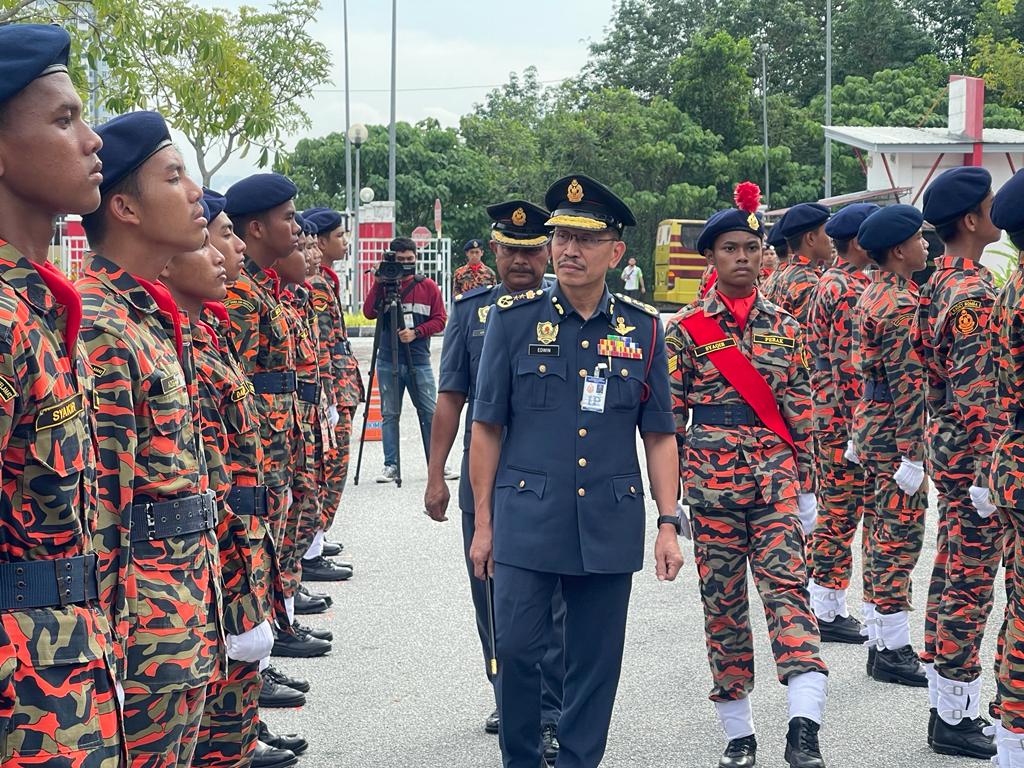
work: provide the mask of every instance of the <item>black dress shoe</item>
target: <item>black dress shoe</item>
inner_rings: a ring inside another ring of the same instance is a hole
[[[861,633],[862,627],[861,623],[853,617],[845,616],[837,616],[833,621],[819,621],[820,638],[822,642],[828,642],[859,645],[863,644],[865,638]]]
[[[353,574],[351,569],[341,567],[321,556],[311,560],[302,559],[302,581],[328,581],[332,582],[349,580]]]
[[[964,718],[958,725],[951,725],[936,715],[932,736],[931,748],[934,752],[946,755],[968,757],[987,760],[995,755],[997,750],[993,738],[984,734],[982,730],[992,724],[984,718],[980,717],[972,719]]]
[[[296,734],[285,734],[277,735],[270,731],[265,722],[261,720],[259,724],[258,735],[259,741],[276,748],[290,751],[297,756],[301,755],[307,751],[309,746],[308,741]]]
[[[930,707],[927,736],[927,743],[930,748],[933,743],[933,734],[937,718],[938,720],[937,710],[935,707]]]
[[[825,763],[821,755],[818,740],[819,724],[807,718],[800,717],[790,719],[785,751],[785,758],[789,764],[790,768],[825,768]]]
[[[875,660],[870,676],[877,681],[898,684],[913,687],[928,687],[928,682],[924,667],[910,645],[897,649],[879,649],[876,654]]]
[[[341,554],[344,548],[344,544],[337,542],[333,542],[325,540],[323,544],[322,554],[327,557],[335,557]]]
[[[331,596],[325,592],[314,591],[309,589],[306,585],[300,583],[297,591],[307,598],[323,600],[329,608],[333,605],[333,600]]]
[[[554,766],[557,759],[560,747],[557,737],[557,726],[553,723],[547,723],[542,725],[541,733],[542,749],[542,755],[545,762],[550,766]]]
[[[332,631],[325,629],[316,629],[300,624],[297,620],[293,624],[293,628],[298,632],[303,632],[315,638],[329,642],[334,640]]]
[[[258,703],[261,708],[293,708],[302,706],[307,702],[304,693],[278,683],[264,672],[262,676],[262,685]]]
[[[263,672],[264,677],[268,677],[276,683],[281,685],[303,693],[308,693],[310,690],[310,684],[306,679],[289,676],[272,665],[266,668]]]
[[[321,599],[308,596],[297,590],[294,596],[294,611],[296,615],[310,615],[322,613],[326,611],[328,607],[327,603]]]
[[[753,768],[756,764],[756,757],[757,743],[754,734],[729,741],[725,751],[719,762],[719,768]]]
[[[870,678],[872,675],[877,653],[877,645],[871,645],[868,649],[868,654],[866,666],[866,673]]]
[[[485,720],[484,729],[486,733],[493,734],[499,733],[500,727],[500,719],[497,707]]]
[[[294,636],[280,631],[275,639],[271,655],[281,657],[308,658],[322,656],[330,652],[332,648],[331,643],[326,641],[315,638],[305,632],[297,631]]]
[[[298,759],[294,753],[288,750],[279,749],[259,741],[258,740],[251,764],[252,768],[290,768],[298,763]]]

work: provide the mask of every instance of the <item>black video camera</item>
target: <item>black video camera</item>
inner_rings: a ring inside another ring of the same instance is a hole
[[[389,283],[396,284],[400,283],[407,274],[404,265],[398,262],[395,251],[387,251],[382,254],[382,260],[374,273],[375,278],[382,283]]]

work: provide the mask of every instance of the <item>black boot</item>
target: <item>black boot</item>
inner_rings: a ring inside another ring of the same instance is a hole
[[[326,540],[323,543],[322,554],[326,557],[335,557],[341,554],[344,548],[343,544],[339,542],[333,542]]]
[[[294,611],[296,615],[311,615],[326,612],[328,605],[324,600],[317,598],[313,598],[297,590],[294,596]]]
[[[321,556],[314,559],[302,559],[302,581],[334,582],[349,580],[353,574],[352,570],[338,565]]]
[[[757,743],[754,734],[740,738],[730,740],[719,762],[719,768],[753,768],[756,764],[756,757]]]
[[[871,645],[868,649],[868,654],[866,666],[866,673],[870,678],[873,674],[873,670],[877,654],[877,645]]]
[[[306,702],[304,693],[278,683],[264,670],[262,674],[262,685],[259,697],[258,703],[261,708],[291,708],[303,706]]]
[[[290,751],[297,756],[301,755],[307,751],[309,746],[308,742],[303,738],[296,734],[285,734],[277,735],[270,731],[265,722],[261,720],[259,724],[258,737],[259,741],[276,748]]]
[[[985,735],[982,730],[992,724],[982,717],[972,719],[964,718],[958,725],[952,725],[936,715],[932,736],[931,748],[936,753],[955,756],[961,756],[982,759],[989,759],[997,753],[993,738]]]
[[[331,651],[332,647],[330,642],[315,638],[305,632],[297,631],[294,635],[279,631],[276,636],[271,655],[281,657],[306,658],[323,656]]]
[[[497,707],[485,720],[484,729],[486,733],[493,734],[499,733],[500,727],[500,719]]]
[[[251,763],[252,768],[289,768],[297,764],[298,760],[295,754],[288,750],[282,750],[258,741]]]
[[[298,592],[302,594],[307,598],[315,600],[318,599],[324,601],[328,607],[333,606],[333,600],[331,596],[325,592],[314,591],[309,589],[306,585],[299,583]]]
[[[936,721],[938,719],[937,710],[935,707],[930,707],[927,736],[927,743],[930,748],[933,743],[933,737]]]
[[[315,638],[329,642],[334,640],[332,630],[322,629],[316,629],[301,624],[296,620],[293,624],[293,628],[298,632],[303,632]]]
[[[554,766],[557,759],[560,747],[557,737],[557,726],[553,723],[547,723],[542,726],[541,734],[542,748],[542,755],[544,760],[548,766]]]
[[[818,620],[821,642],[828,642],[859,645],[864,643],[864,637],[861,633],[862,627],[861,623],[851,616],[837,616],[833,621],[826,621]]]
[[[878,649],[870,677],[878,681],[898,684],[913,687],[927,687],[928,683],[924,667],[910,645],[897,649]]]
[[[306,679],[289,676],[272,665],[263,670],[263,675],[278,684],[303,693],[308,693],[310,690],[310,684]]]
[[[785,752],[785,758],[789,764],[790,768],[825,768],[825,764],[820,752],[818,738],[819,724],[801,716],[790,719]]]

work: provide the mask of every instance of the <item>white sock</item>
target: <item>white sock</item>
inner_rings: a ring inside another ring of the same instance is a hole
[[[961,682],[948,679],[936,672],[937,702],[938,715],[947,723],[951,725],[957,725],[964,719],[973,719],[979,717],[980,707],[980,693],[981,681],[980,677],[971,682]]]
[[[820,672],[813,671],[799,674],[790,677],[787,682],[787,694],[789,709],[789,718],[803,717],[820,724],[822,720],[827,696],[827,676]]]
[[[303,558],[305,560],[313,560],[321,556],[325,537],[323,530],[318,530],[314,537]]]
[[[879,635],[879,649],[895,650],[910,644],[909,631],[909,617],[906,611],[899,611],[893,614],[877,614]]]
[[[861,632],[867,639],[866,644],[869,646],[877,646],[877,625],[876,610],[873,603],[863,602],[862,607],[863,628]]]
[[[290,597],[285,597],[284,601],[285,603],[286,611],[289,623],[294,623],[295,612],[294,608],[295,600],[294,596]]]
[[[259,661],[259,671],[262,672],[270,666],[270,656],[267,656]]]
[[[1003,727],[1001,722],[997,720],[995,724],[995,741],[997,749],[997,756],[993,762],[1000,768],[1024,768],[1024,733],[1011,731]]]
[[[820,622],[833,622],[837,617],[850,615],[846,604],[846,589],[841,590],[825,587],[818,584],[811,578],[808,583],[808,588],[812,609]]]
[[[924,664],[928,685],[929,704],[930,708],[937,708],[938,704],[937,675],[933,662]]]
[[[714,702],[719,719],[728,741],[745,737],[754,734],[754,728],[751,705],[748,696],[740,699],[729,701],[718,701]]]

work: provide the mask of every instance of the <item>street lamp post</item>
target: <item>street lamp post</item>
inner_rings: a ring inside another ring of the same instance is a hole
[[[351,296],[352,305],[350,309],[353,313],[357,312],[361,298],[361,276],[357,271],[359,264],[360,243],[359,232],[359,218],[360,206],[359,196],[355,195],[353,203],[353,248],[350,263],[353,285]],[[361,182],[360,177],[361,147],[368,137],[368,131],[365,125],[358,123],[351,126],[347,133],[348,138],[355,150],[355,181],[354,188],[358,189]]]
[[[826,49],[825,54],[826,58],[825,67],[826,71],[825,94],[825,124],[831,127],[832,119],[832,0],[826,0]],[[832,197],[832,168],[831,139],[826,136],[825,145],[825,177],[824,182],[825,198]]]
[[[762,69],[762,111],[764,155],[764,200],[766,209],[770,209],[770,181],[769,158],[768,115],[767,106],[767,76],[766,59],[768,48],[767,43],[762,43],[759,47]]]

